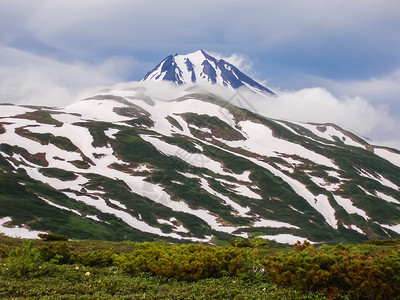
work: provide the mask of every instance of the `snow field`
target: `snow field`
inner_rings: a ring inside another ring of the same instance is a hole
[[[400,234],[400,224],[395,225],[391,225],[379,224],[380,226],[385,228],[388,229],[389,229],[396,232],[396,233]]]
[[[46,203],[59,209],[69,211],[74,213],[80,216],[82,216],[82,215],[78,210],[72,209],[69,208],[55,203],[48,200],[44,198],[39,196],[39,198],[46,202]]]
[[[288,155],[296,155],[317,163],[323,165],[336,169],[338,168],[331,160],[321,155],[307,149],[298,144],[274,137],[271,129],[262,124],[256,123],[249,121],[242,121],[237,124],[241,127],[241,133],[246,137],[246,141],[228,141],[220,140],[227,145],[234,148],[241,148],[263,156],[274,157],[280,157],[279,153],[284,153]]]
[[[237,210],[241,216],[246,217],[252,217],[246,213],[251,211],[248,207],[244,208],[240,206],[236,203],[231,200],[227,197],[211,189],[207,181],[203,178],[196,175],[191,174],[187,173],[180,173],[189,178],[195,178],[199,180],[203,189],[205,189],[208,193],[213,194],[218,197],[222,200],[226,202],[226,204]],[[265,227],[284,228],[282,227],[299,229],[299,227],[292,225],[288,223],[264,219],[260,219],[255,221],[252,225],[252,227]],[[228,182],[220,179],[215,180],[220,180],[224,182]],[[238,229],[244,228],[246,227],[238,227]]]
[[[262,198],[260,195],[254,192],[245,185],[231,182],[223,179],[217,178],[213,178],[216,180],[222,183],[224,187],[233,192],[239,195],[250,198],[261,200]]]
[[[173,227],[175,232],[179,232],[188,233],[190,232],[182,225],[177,226],[172,223],[172,221],[177,220],[174,218],[170,218],[170,220],[159,219],[157,220],[160,224],[164,224],[169,225]]]
[[[111,100],[86,100],[74,103],[64,108],[63,111],[70,114],[73,113],[78,113],[85,117],[84,118],[89,120],[109,122],[115,123],[130,120],[131,118],[119,115],[113,111],[114,108],[119,107],[127,107],[126,105],[110,99]]]
[[[0,105],[0,118],[12,117],[18,115],[23,114],[29,112],[36,111],[33,109],[29,108],[20,106],[8,105]]]
[[[366,235],[360,228],[353,224],[349,225],[344,225],[345,228],[350,229],[356,231],[361,234],[364,235]]]
[[[7,227],[3,225],[13,220],[9,217],[2,217],[4,218],[0,218],[0,234],[3,234],[9,237],[19,238],[32,239],[39,239],[39,234],[46,234],[46,232],[40,231],[31,230],[27,228],[22,225],[22,227],[17,226],[15,227]]]
[[[223,226],[215,215],[205,209],[191,209],[185,202],[172,200],[162,186],[145,181],[145,177],[131,175],[108,168],[113,163],[125,164],[113,156],[112,147],[92,147],[93,138],[87,128],[73,125],[71,123],[88,119],[117,123],[131,119],[114,113],[112,108],[127,106],[111,100],[86,100],[70,106],[57,113],[52,114],[52,117],[64,123],[61,127],[38,123],[32,120],[8,118],[14,115],[34,110],[11,106],[0,106],[0,117],[2,121],[13,123],[5,126],[7,132],[1,135],[2,142],[28,149],[32,154],[45,153],[50,168],[58,168],[76,173],[95,173],[114,179],[124,181],[133,192],[175,210],[191,214],[202,219],[213,229],[224,232],[232,233],[242,228],[231,226]],[[325,218],[326,222],[333,228],[337,228],[335,212],[326,195],[314,195],[301,183],[282,172],[293,173],[296,166],[303,163],[290,157],[283,157],[282,153],[303,158],[334,169],[339,169],[332,160],[299,145],[274,137],[271,130],[265,125],[243,120],[240,124],[242,134],[247,137],[247,141],[220,141],[231,147],[241,148],[263,156],[279,157],[288,162],[289,166],[278,164],[279,169],[255,158],[243,157],[267,169],[276,176],[288,183],[296,193],[302,197]],[[192,138],[204,144],[211,144],[194,137],[190,132],[190,127],[209,133],[209,129],[188,125],[179,114],[189,112],[217,117],[227,122],[232,128],[237,129],[233,116],[227,111],[216,105],[199,100],[193,99],[178,102],[156,101],[156,105],[148,105],[142,100],[135,100],[150,113],[155,125],[152,129],[166,136],[172,136],[177,132]],[[225,170],[221,164],[202,154],[193,154],[150,135],[140,135],[143,139],[149,142],[165,155],[176,156],[196,167],[204,167],[220,175],[227,175],[235,178],[243,183],[234,183],[217,178],[228,190],[245,197],[262,200],[261,196],[250,189],[243,182],[251,183],[249,170],[240,175]],[[43,145],[30,139],[24,138],[15,133],[16,128],[26,126],[33,133],[51,133],[55,136],[65,136],[96,164],[84,171],[53,157],[61,157],[67,161],[82,160],[81,153],[65,151],[53,145]],[[78,201],[89,202],[100,211],[113,214],[131,226],[143,231],[166,236],[160,229],[153,227],[123,211],[127,209],[125,205],[116,200],[108,199],[117,209],[108,206],[105,199],[95,200],[87,196],[78,196],[74,193],[69,193]],[[47,177],[40,173],[33,164],[28,162],[28,166],[17,166],[25,169],[30,176],[59,190],[71,189],[77,191],[81,190],[89,181],[80,174],[76,180],[66,181]],[[201,177],[187,174],[187,176],[195,176],[205,191],[221,199],[224,204],[229,206],[243,217],[255,217],[249,215],[250,207],[243,207],[228,197],[212,189],[207,180]],[[343,140],[346,145],[364,147],[343,132],[325,124],[327,130],[323,133],[316,129],[318,125],[298,123],[317,135],[330,141],[334,141],[333,135]],[[336,202],[350,214],[358,214],[366,220],[370,219],[366,212],[354,205],[351,200],[337,195],[333,195]],[[342,183],[339,172],[328,171],[329,175],[340,179],[341,183],[331,184],[320,178],[308,174],[313,182],[331,192],[337,191]],[[379,174],[372,174],[364,170],[357,170],[361,176],[375,180],[399,192],[400,187]],[[400,167],[400,155],[383,148],[375,148],[375,154]],[[275,227],[300,228],[287,223],[262,219],[254,222],[253,227]],[[400,200],[379,191],[368,192],[361,187],[369,195],[374,196],[395,204],[400,204]],[[175,232],[187,233],[187,229],[182,226],[176,226],[169,220],[159,219],[159,223],[174,226],[175,238],[183,238]],[[304,239],[291,235],[264,236],[277,240],[286,240],[293,244],[294,238]],[[164,117],[173,116],[182,127],[183,131],[174,129]],[[123,97],[133,97],[137,92],[116,90],[112,94]],[[79,214],[80,212],[41,198],[50,205]],[[110,138],[114,138],[119,129],[111,128],[104,132]],[[152,172],[146,165],[140,165],[135,172]],[[380,225],[399,233],[400,225]],[[365,234],[361,229],[354,225],[345,225],[350,229]],[[17,160],[25,161],[20,155],[13,155]],[[84,216],[100,222],[97,216]],[[295,133],[290,127],[277,121],[281,125]],[[85,118],[72,115],[72,113],[82,114]],[[196,148],[203,151],[201,145],[195,144]],[[105,192],[97,191],[97,195]],[[0,223],[0,231],[4,223]],[[240,156],[236,153],[222,150]]]
[[[172,201],[167,193],[164,192],[162,188],[144,181],[144,177],[134,177],[124,173],[107,168],[112,163],[117,163],[121,162],[112,155],[113,150],[107,147],[97,148],[92,146],[93,139],[87,128],[66,124],[61,127],[40,124],[40,126],[29,128],[34,132],[40,133],[49,132],[57,136],[63,136],[69,138],[75,145],[81,149],[83,153],[94,161],[95,166],[91,166],[88,170],[78,169],[69,164],[67,170],[75,172],[86,173],[93,172],[111,178],[116,178],[125,181],[131,187],[132,191],[141,195],[149,198],[154,201],[162,203],[174,210],[181,211],[192,214],[199,217],[208,223],[213,229],[225,232],[231,233],[238,228],[232,227],[226,227],[219,224],[216,217],[211,215],[207,210],[193,210],[188,207],[186,203]],[[8,134],[5,137],[5,141],[11,144],[17,139],[18,144],[28,149],[33,149],[38,152],[46,153],[50,157],[56,156],[73,160],[82,159],[78,153],[65,151],[58,148],[53,145],[44,145],[17,135],[14,130],[7,130]],[[55,178],[49,178],[40,173],[35,167],[23,167],[32,178],[48,184],[54,188],[59,190],[70,188],[79,191],[87,181],[84,177],[80,176],[76,180],[65,182]],[[115,211],[124,213],[121,217],[117,212],[117,216],[132,225],[139,226],[138,229],[157,234],[162,231],[151,231],[148,227],[144,226],[145,222],[139,223],[128,217],[129,214],[110,208],[106,208],[106,204],[103,199],[104,203],[89,202],[98,209],[104,212],[115,213]],[[49,167],[57,167],[65,169],[66,164],[54,159],[49,158]],[[100,158],[95,158],[92,153],[100,153],[106,155]],[[77,196],[72,199],[79,200],[85,199],[88,203],[91,197],[81,198]],[[230,174],[223,171],[219,163],[214,162],[219,168],[223,174]],[[22,124],[8,125],[14,128]]]
[[[394,152],[384,148],[374,148],[374,153],[379,156],[387,160],[394,165],[400,167],[400,154],[398,154]]]
[[[294,245],[297,241],[304,242],[302,241],[307,241],[311,243],[311,244],[315,244],[315,242],[310,241],[306,238],[301,237],[289,234],[279,234],[277,235],[267,235],[259,236],[259,238],[267,239],[269,240],[273,240],[279,243]]]
[[[388,202],[394,203],[396,204],[400,204],[400,201],[399,201],[391,196],[387,195],[384,193],[377,191],[376,192],[377,196],[382,199]]]
[[[216,147],[222,150],[246,159],[268,170],[273,174],[281,179],[290,185],[295,192],[302,197],[315,209],[323,216],[328,224],[335,229],[339,228],[337,227],[337,221],[335,217],[335,211],[329,202],[328,197],[324,195],[320,195],[316,197],[301,183],[294,179],[288,176],[281,171],[266,163],[257,159],[252,157],[248,157],[219,147],[214,145]],[[336,165],[334,169],[337,169]],[[205,141],[202,142],[206,143]]]
[[[161,236],[166,236],[178,239],[187,239],[206,242],[208,239],[196,239],[183,237],[175,233],[163,233],[159,228],[153,227],[149,225],[143,221],[137,219],[128,213],[123,211],[112,208],[107,205],[105,200],[99,197],[98,199],[94,199],[90,197],[82,195],[77,195],[73,193],[67,192],[63,193],[72,199],[83,202],[87,205],[94,207],[100,211],[104,213],[108,213],[113,215],[121,219],[127,224],[132,227],[140,230],[144,232],[155,234]]]
[[[309,130],[316,135],[332,142],[336,142],[334,138],[333,137],[335,136],[339,138],[344,144],[351,146],[360,147],[360,148],[364,148],[366,147],[362,144],[354,140],[349,136],[340,130],[337,129],[330,125],[326,124],[322,124],[298,123],[292,122],[305,128]],[[321,127],[323,126],[327,129],[323,132],[322,132],[316,128]]]
[[[114,128],[109,128],[109,129],[104,131],[104,134],[111,139],[114,139],[115,138],[115,134],[119,132],[119,130]]]
[[[352,214],[356,214],[362,217],[367,221],[371,219],[370,218],[365,211],[362,210],[356,207],[350,199],[342,197],[337,195],[333,195],[337,203],[345,209],[347,213]]]
[[[331,192],[334,192],[338,190],[342,184],[342,182],[336,183],[331,183],[322,178],[317,177],[313,176],[310,174],[308,174],[308,175],[313,182],[317,185]]]
[[[226,109],[214,104],[196,99],[189,98],[183,101],[156,101],[156,105],[152,106],[139,99],[137,100],[142,108],[149,112],[154,123],[152,130],[166,136],[173,136],[174,131],[166,117],[170,116],[176,119],[183,129],[183,132],[178,132],[189,137],[195,138],[190,132],[188,125],[179,115],[191,112],[201,115],[206,115],[210,117],[216,117],[228,123],[232,127],[236,126],[233,115]]]
[[[261,219],[259,220],[258,220],[253,223],[253,227],[265,227],[282,228],[286,228],[301,229],[298,227],[285,222],[276,221],[272,220]]]
[[[232,200],[228,197],[220,193],[213,190],[210,186],[207,180],[204,179],[199,177],[200,181],[201,187],[210,194],[215,196],[222,200],[222,204],[223,203],[230,206],[236,211],[237,211],[239,216],[246,217],[251,217],[246,213],[250,212],[250,207],[245,207],[245,208],[241,206],[237,203]]]
[[[183,149],[175,145],[172,145],[165,142],[156,137],[148,135],[139,135],[142,139],[150,143],[159,151],[166,155],[171,156],[175,156],[181,159],[191,165],[201,168],[206,168],[212,171],[217,174],[231,176],[239,180],[244,181],[248,181],[249,172],[245,172],[241,174],[237,174],[225,171],[220,163],[211,159],[203,154],[199,153],[190,153]]]
[[[375,176],[371,174],[367,171],[362,169],[359,169],[355,168],[361,176],[372,179],[376,181],[377,181],[383,185],[393,189],[397,191],[400,191],[400,187],[395,184],[381,175],[379,174],[378,174]]]

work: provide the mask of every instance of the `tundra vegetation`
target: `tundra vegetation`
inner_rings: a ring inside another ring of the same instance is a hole
[[[298,243],[291,247],[278,245],[258,238],[247,240],[236,237],[224,246],[218,246],[199,244],[172,244],[164,242],[115,242],[88,240],[67,240],[66,236],[49,234],[42,236],[42,240],[24,240],[5,237],[0,237],[0,298],[23,299],[27,298],[60,299],[74,297],[85,299],[289,299],[398,299],[400,292],[400,240],[372,240],[362,244],[312,245],[306,241]]]

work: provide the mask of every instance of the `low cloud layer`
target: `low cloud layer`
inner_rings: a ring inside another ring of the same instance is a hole
[[[372,144],[389,146],[400,149],[400,141],[397,130],[400,126],[400,120],[390,115],[388,110],[381,106],[375,106],[362,97],[336,97],[324,88],[310,88],[293,91],[276,91],[277,96],[261,96],[245,88],[237,90],[229,89],[215,85],[196,86],[189,89],[193,92],[207,92],[212,93],[228,101],[233,105],[240,106],[258,114],[268,117],[282,120],[317,123],[333,123],[367,140]],[[188,86],[178,86],[169,82],[131,82],[114,86],[117,88],[146,87],[145,93],[154,98],[166,101],[180,97],[187,93]]]
[[[303,122],[332,123],[336,124],[364,138],[370,139],[372,144],[385,144],[400,149],[400,142],[398,132],[400,125],[400,120],[390,115],[387,109],[382,106],[375,107],[365,99],[361,97],[350,97],[346,96],[342,98],[336,97],[324,88],[308,88],[297,91],[281,91],[277,97],[269,99],[268,103],[264,102],[260,99],[255,102],[255,106],[260,114],[280,119],[294,120]]]
[[[89,65],[81,62],[65,63],[55,60],[34,55],[26,52],[4,47],[0,47],[0,55],[2,62],[0,65],[0,102],[5,103],[28,104],[50,106],[64,106],[78,100],[99,89],[116,83],[123,80],[127,68],[134,67],[135,63],[132,59],[116,58],[111,58],[98,65]]]

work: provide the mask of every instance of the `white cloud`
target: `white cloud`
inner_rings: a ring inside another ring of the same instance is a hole
[[[325,89],[321,88],[308,88],[293,92],[281,91],[276,98],[271,98],[268,104],[264,104],[259,101],[257,103],[260,113],[282,119],[295,120],[304,122],[335,123],[359,134],[364,135],[368,134],[371,130],[378,126],[392,126],[392,121],[388,116],[386,111],[375,108],[364,99],[360,97],[351,98],[347,97],[340,99],[335,97]]]
[[[358,96],[352,97],[347,96],[337,97],[324,88],[308,88],[295,91],[277,91],[277,96],[266,97],[257,95],[244,89],[240,89],[239,93],[247,100],[240,103],[231,103],[235,105],[240,105],[256,113],[272,118],[292,121],[322,123],[333,123],[362,137],[372,139],[371,144],[388,145],[400,149],[400,139],[398,131],[400,127],[400,118],[391,115],[389,110],[383,106],[376,106],[366,99]],[[233,97],[234,91],[213,86],[206,89],[226,99],[236,99]]]
[[[276,96],[262,96],[243,88],[237,90],[245,100],[236,103],[234,96],[235,90],[215,85],[205,85],[197,86],[197,90],[192,88],[191,92],[210,92],[217,95],[222,98],[233,101],[231,104],[243,107],[256,113],[272,118],[292,121],[322,123],[333,123],[362,137],[373,138],[372,143],[384,144],[386,142],[396,147],[400,141],[398,134],[398,129],[400,126],[400,120],[390,116],[387,110],[381,107],[375,107],[365,99],[360,97],[336,97],[324,88],[310,88],[293,91],[278,91]],[[186,86],[177,86],[168,82],[148,82],[146,83],[129,83],[128,85],[144,86],[147,88],[145,93],[152,97],[165,100],[181,97],[185,92]],[[120,87],[125,88],[121,84]]]
[[[366,112],[365,108],[371,113],[365,113],[365,122],[370,126],[369,130],[365,124],[364,129],[357,132],[373,138],[375,144],[388,145],[400,149],[400,135],[398,129],[400,126],[400,69],[396,69],[384,75],[368,78],[364,80],[335,80],[324,78],[309,76],[306,81],[315,83],[325,87],[332,93],[332,97],[344,103],[343,101],[350,103],[357,99],[360,104],[364,109],[360,108],[360,114]],[[358,120],[360,123],[361,118],[355,119],[351,119],[353,115],[349,115],[347,120],[336,121],[347,129],[358,130],[352,125]],[[347,109],[344,115],[348,115]],[[357,104],[353,110],[357,109]]]
[[[280,91],[278,96],[267,101],[257,100],[255,106],[259,113],[268,116],[280,119],[295,120],[303,122],[333,123],[362,137],[372,139],[371,143],[382,144],[389,142],[389,145],[397,148],[400,142],[400,137],[398,133],[398,128],[400,128],[400,119],[391,115],[386,107],[382,106],[375,106],[364,98],[358,96],[354,97],[345,96],[340,98],[334,96],[324,88],[310,88],[297,91]]]
[[[247,56],[248,55],[238,53],[234,53],[228,56],[215,52],[205,51],[209,54],[214,57],[218,59],[222,59],[230,63],[236,67],[241,71],[252,78],[252,79],[265,86],[269,85],[268,84],[266,79],[262,80],[258,78],[257,79],[258,75],[253,66],[254,66],[254,61]]]
[[[72,63],[66,63],[51,59],[38,56],[25,52],[9,48],[0,47],[0,55],[1,59],[0,70],[0,102],[8,102],[22,104],[42,105],[53,106],[63,106],[75,101],[96,90],[102,87],[111,85],[121,81],[128,68],[134,66],[135,62],[131,59],[117,58],[111,58],[96,66],[93,66],[78,62]]]
[[[245,55],[244,54],[234,53],[228,56],[215,52],[210,52],[206,50],[208,54],[218,59],[222,59],[230,63],[239,69],[244,72],[252,71],[253,65],[253,64],[252,60]]]

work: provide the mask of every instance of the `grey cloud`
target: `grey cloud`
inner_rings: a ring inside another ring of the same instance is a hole
[[[200,43],[210,43],[216,46],[223,44],[228,48],[234,46],[244,49],[249,46],[267,49],[282,44],[294,45],[305,40],[314,46],[325,42],[327,36],[344,35],[351,36],[355,35],[370,40],[374,38],[376,42],[381,39],[388,39],[385,35],[385,27],[400,23],[396,13],[400,8],[400,2],[391,0],[373,1],[354,0],[349,2],[342,0],[329,2],[316,0],[294,1],[253,1],[247,4],[240,1],[221,1],[217,2],[209,0],[188,2],[183,0],[161,1],[130,1],[124,0],[108,1],[104,0],[68,1],[48,1],[41,1],[40,8],[35,10],[25,24],[25,28],[38,39],[55,47],[69,48],[71,52],[79,52],[83,50],[75,43],[85,44],[89,49],[129,47],[134,50],[178,42],[180,47]],[[387,34],[394,35],[392,30]]]

